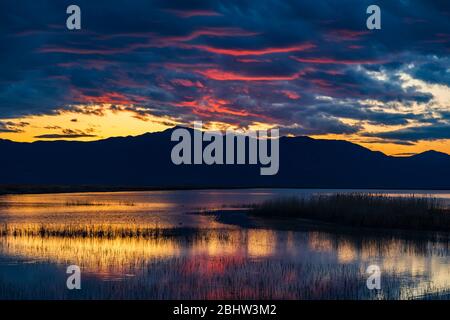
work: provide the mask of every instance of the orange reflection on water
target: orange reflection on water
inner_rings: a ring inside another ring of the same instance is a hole
[[[194,211],[186,203],[217,206],[222,191],[186,191],[182,193],[168,192],[9,196],[0,196],[0,257],[9,263],[20,264],[37,261],[35,270],[32,264],[22,269],[37,277],[44,270],[52,272],[46,265],[57,264],[64,267],[70,264],[80,265],[83,271],[93,274],[99,289],[99,297],[112,296],[120,291],[126,298],[147,288],[151,291],[141,293],[143,298],[217,298],[226,299],[341,298],[343,294],[351,298],[370,298],[367,292],[361,292],[368,265],[377,264],[381,267],[385,293],[395,297],[410,298],[424,294],[450,290],[449,244],[426,240],[410,241],[394,236],[375,237],[359,233],[321,232],[314,229],[303,231],[281,231],[261,229],[250,229],[221,224],[210,216],[185,214]],[[104,289],[104,281],[134,275],[131,281],[123,281],[121,288]],[[11,270],[7,265],[0,265],[1,272]],[[13,286],[20,289],[21,282],[17,281]],[[8,285],[9,277],[0,285]],[[30,291],[27,286],[21,293]],[[242,192],[233,191],[237,197]]]
[[[205,254],[209,256],[230,256],[234,255],[238,253],[239,248],[236,244],[242,242],[242,233],[238,230],[228,230],[226,233],[222,232],[216,232],[212,231],[208,232],[208,237],[199,240],[195,242],[195,245],[190,248],[191,253],[195,255],[203,255]]]
[[[260,230],[252,229],[248,230],[247,237],[247,251],[249,256],[256,257],[266,257],[274,254],[275,252],[277,241],[276,232],[271,230]]]
[[[308,238],[308,244],[311,249],[315,251],[322,252],[332,252],[333,250],[333,243],[330,237],[323,233],[317,232],[310,232]]]
[[[344,240],[340,242],[339,242],[337,246],[337,253],[338,261],[341,263],[348,263],[352,262],[356,260],[358,255],[356,254],[358,253],[357,249],[354,245],[354,244],[349,241]]]
[[[80,266],[84,271],[96,273],[125,274],[143,262],[153,259],[160,259],[169,258],[180,255],[180,246],[175,241],[168,239],[160,239],[119,238],[111,239],[89,238],[74,238],[54,237],[44,238],[32,236],[8,236],[0,238],[0,250],[2,254],[40,261],[46,261],[66,265],[75,264]]]

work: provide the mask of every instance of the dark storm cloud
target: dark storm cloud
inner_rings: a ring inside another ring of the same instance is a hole
[[[368,99],[386,104],[399,103],[406,105],[429,102],[432,96],[413,87],[405,88],[397,72],[402,71],[429,83],[449,84],[450,8],[447,1],[378,1],[382,11],[382,30],[366,30],[366,9],[373,1],[254,0],[166,1],[76,1],[82,11],[82,31],[69,31],[65,29],[66,9],[73,1],[18,1],[7,0],[0,3],[0,31],[2,72],[0,76],[0,118],[10,118],[30,114],[52,113],[62,109],[70,109],[82,113],[93,112],[73,106],[106,103],[134,113],[143,118],[148,114],[164,116],[186,122],[199,118],[208,121],[222,121],[246,126],[255,121],[277,123],[287,128],[295,121],[297,130],[306,134],[319,133],[355,133],[362,127],[344,124],[339,117],[383,125],[404,125],[413,120],[417,122],[428,121],[423,115],[374,111],[358,101]],[[388,80],[380,80],[371,75],[372,71],[383,72]],[[320,95],[332,98],[326,105],[317,99]],[[349,99],[353,101],[344,105],[338,103]]]
[[[314,112],[319,112],[331,115],[336,117],[359,120],[365,120],[372,124],[377,125],[381,124],[388,125],[404,125],[408,124],[409,120],[415,120],[426,121],[426,119],[423,115],[419,115],[412,113],[405,113],[381,111],[375,111],[370,109],[366,106],[357,104],[334,104],[320,104],[313,106]]]
[[[404,141],[412,141],[427,140],[450,139],[450,123],[442,123],[440,124],[436,124],[417,127],[406,128],[399,130],[380,133],[374,134],[367,134],[367,136],[371,136],[380,138],[393,139]]]
[[[422,64],[419,64],[413,68],[412,72],[411,72],[414,77],[422,80],[428,83],[432,83],[450,86],[450,61],[449,57],[443,58],[432,57]],[[449,37],[450,40],[450,34]]]
[[[280,130],[282,135],[288,134],[299,135],[317,135],[330,133],[331,134],[352,134],[357,132],[362,128],[357,125],[352,125],[346,124],[334,117],[329,116],[324,114],[314,114],[303,117],[296,122],[293,127],[281,127]]]
[[[23,132],[23,128],[27,127],[30,124],[27,122],[22,122],[24,121],[19,122],[7,121],[0,121],[0,132],[7,133],[14,133]]]
[[[41,134],[43,135],[38,135],[33,138],[44,139],[74,139],[90,137],[96,137],[96,135],[82,134]]]
[[[35,136],[35,138],[44,139],[73,139],[91,137],[96,137],[96,135],[79,130],[67,129],[63,129],[62,128],[61,133],[52,133],[39,135]],[[54,128],[49,128],[52,129],[57,129],[60,127],[56,127]]]

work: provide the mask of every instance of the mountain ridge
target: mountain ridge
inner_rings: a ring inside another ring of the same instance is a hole
[[[5,142],[25,144],[44,143],[69,142],[67,143],[89,143],[96,142],[119,139],[135,138],[139,138],[153,135],[158,134],[162,134],[166,133],[171,132],[176,129],[182,129],[195,130],[189,127],[179,126],[174,126],[176,127],[169,128],[162,131],[148,132],[141,134],[133,136],[134,135],[120,136],[114,136],[96,140],[86,141],[80,141],[63,139],[53,140],[37,140],[30,142],[23,142],[0,138],[0,142]],[[337,142],[341,142],[353,145],[367,150],[376,153],[380,153],[388,157],[403,158],[408,158],[418,156],[424,154],[439,154],[445,156],[450,157],[450,154],[432,149],[427,150],[416,154],[412,154],[407,156],[403,156],[387,155],[381,151],[373,150],[356,143],[341,139],[320,139],[314,138],[307,136],[296,136],[292,137],[286,136],[281,136],[280,139],[295,139],[299,138],[304,139],[309,139],[315,141]]]
[[[276,176],[260,176],[260,165],[173,165],[170,156],[172,147],[178,142],[170,142],[170,134],[176,127],[159,132],[133,136],[108,138],[89,142],[71,141],[37,141],[30,143],[22,143],[5,140],[0,140],[0,185],[54,185],[127,186],[139,188],[173,188],[179,186],[186,188],[197,188],[201,186],[214,188],[241,187],[343,188],[380,189],[450,189],[450,155],[435,151],[429,151],[406,157],[395,157],[343,140],[314,139],[306,136],[288,137],[280,137],[280,170]]]

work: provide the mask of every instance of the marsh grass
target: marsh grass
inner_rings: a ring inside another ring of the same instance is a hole
[[[58,284],[65,282],[64,273],[45,265],[35,264],[28,266],[34,276],[30,276],[31,281],[12,286],[5,275],[0,274],[0,298],[17,299],[129,299],[248,299],[256,300],[263,299],[304,299],[308,300],[327,299],[335,300],[344,299],[411,299],[429,294],[434,294],[433,299],[439,299],[442,288],[431,285],[418,290],[413,287],[415,282],[411,282],[411,288],[403,289],[402,279],[387,272],[383,274],[383,283],[382,290],[367,290],[365,284],[366,278],[358,266],[325,264],[317,265],[305,260],[297,263],[280,261],[251,259],[243,261],[242,258],[230,257],[207,257],[199,256],[194,259],[184,256],[163,260],[152,260],[144,262],[145,268],[139,276],[123,281],[100,281],[89,273],[83,273],[83,290],[79,290],[76,295]],[[223,271],[221,273],[213,272],[213,267]],[[53,280],[56,275],[58,281]]]
[[[254,216],[269,218],[301,218],[333,223],[355,227],[383,228],[450,232],[450,209],[446,207],[442,201],[436,198],[411,196],[397,197],[380,194],[341,193],[329,195],[314,195],[310,197],[293,197],[270,200],[253,206],[249,213]]]
[[[71,238],[97,238],[102,239],[131,238],[157,239],[162,238],[185,236],[190,236],[199,233],[199,229],[189,228],[161,228],[157,226],[142,226],[102,225],[79,225],[75,224],[61,225],[48,225],[44,224],[40,225],[10,225],[6,224],[0,225],[0,236],[5,237],[9,236],[18,237],[35,237],[48,238],[52,237]]]
[[[74,200],[72,201],[67,201],[65,202],[65,206],[109,206],[113,205],[124,206],[135,206],[135,202],[125,201],[121,201],[112,203],[106,202],[99,202],[83,200]]]

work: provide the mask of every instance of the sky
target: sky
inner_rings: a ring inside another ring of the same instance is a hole
[[[207,129],[244,128],[279,128],[284,135],[307,135],[315,138],[344,139],[391,155],[404,156],[432,149],[450,153],[450,2],[434,0],[389,0],[384,1],[346,0],[223,0],[105,1],[2,0],[0,4],[0,138],[26,142],[38,140],[70,140],[85,141],[158,131],[177,125],[189,125],[201,119]],[[73,3],[81,8],[81,30],[66,29],[66,8]],[[367,6],[377,4],[381,10],[381,30],[370,30],[366,28]]]

